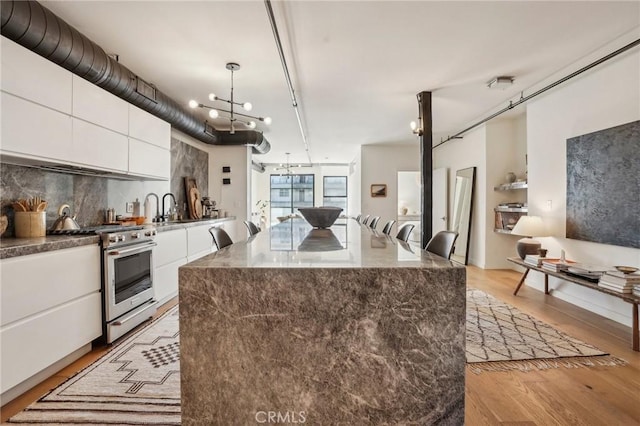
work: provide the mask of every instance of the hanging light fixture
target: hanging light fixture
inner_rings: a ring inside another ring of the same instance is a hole
[[[289,159],[290,154],[291,153],[287,152],[285,153],[287,158],[286,163],[280,163],[278,168],[276,166],[275,171],[282,170],[286,170],[286,173],[280,172],[279,175],[282,176],[289,176],[293,174],[291,171],[292,168],[298,168],[303,166],[301,164],[295,165],[290,164]]]
[[[209,116],[214,119],[220,117],[219,112],[229,113],[229,117],[221,117],[230,120],[230,133],[235,134],[235,123],[239,122],[251,129],[256,128],[256,121],[246,119],[252,119],[261,121],[270,126],[272,121],[270,117],[262,117],[254,116],[238,112],[234,110],[234,106],[240,106],[246,111],[251,111],[253,105],[248,102],[242,103],[234,101],[234,87],[233,80],[234,72],[240,69],[240,65],[236,63],[231,62],[226,64],[226,68],[231,72],[231,84],[230,99],[224,99],[219,97],[213,93],[209,93],[209,101],[220,101],[228,103],[231,106],[229,110],[222,109],[200,103],[195,100],[189,100],[189,107],[194,108],[202,108],[209,109]]]
[[[423,132],[423,130],[420,121],[421,121],[420,118],[418,118],[418,122],[414,121],[411,121],[410,123],[410,127],[412,131],[415,135],[422,136]]]

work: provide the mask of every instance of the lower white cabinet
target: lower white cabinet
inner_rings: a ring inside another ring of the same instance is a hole
[[[96,244],[0,260],[1,319],[0,334],[0,372],[1,392],[3,393],[96,339],[102,335],[102,312],[100,286],[100,249]]]
[[[216,249],[211,235],[208,231],[212,225],[204,225],[202,226],[198,226],[187,228],[187,260],[190,262],[210,253]]]
[[[161,304],[178,294],[178,268],[187,262],[187,247],[186,230],[183,228],[175,230],[160,232],[156,236],[155,241],[157,245],[154,249],[153,259],[154,265],[154,288],[156,300]]]

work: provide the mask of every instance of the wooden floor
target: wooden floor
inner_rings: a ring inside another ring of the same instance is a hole
[[[472,426],[487,425],[538,426],[561,425],[625,425],[640,425],[640,353],[631,350],[631,329],[525,286],[520,291],[517,296],[511,295],[520,275],[511,270],[484,270],[473,267],[467,267],[468,286],[478,288],[567,333],[629,362],[628,366],[579,368],[564,368],[527,372],[484,372],[477,375],[467,370],[466,379],[466,424]],[[0,421],[4,421],[105,353],[107,348],[98,348],[17,399],[2,407]],[[165,311],[177,301],[173,301],[170,305],[164,305]]]

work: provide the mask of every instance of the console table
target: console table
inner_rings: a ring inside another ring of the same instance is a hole
[[[621,299],[632,304],[632,346],[634,351],[640,351],[639,319],[638,306],[640,303],[640,297],[627,293],[620,293],[601,287],[596,283],[569,275],[565,273],[552,271],[525,263],[523,260],[517,257],[509,257],[507,260],[519,266],[526,268],[514,291],[514,295],[516,295],[524,282],[530,270],[533,270],[544,274],[544,284],[545,294],[549,294],[548,281],[551,276],[595,290]]]

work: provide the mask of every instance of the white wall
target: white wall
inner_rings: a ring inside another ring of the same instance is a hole
[[[349,165],[348,190],[348,209],[349,215],[354,217],[362,213],[361,208],[361,203],[362,195],[361,184],[362,180],[361,176],[362,164],[362,157],[361,152],[359,149],[355,158]]]
[[[399,171],[398,174],[397,190],[398,194],[398,201],[397,208],[407,207],[407,214],[411,215],[420,214],[422,210],[421,201],[421,174],[419,170],[414,171]],[[398,209],[398,214],[400,214]]]
[[[640,266],[640,250],[563,238],[565,234],[566,190],[566,139],[576,136],[608,128],[640,119],[640,52],[636,49],[594,69],[588,73],[536,99],[529,104],[527,112],[527,129],[529,169],[529,188],[528,195],[530,214],[542,215],[551,226],[554,238],[541,238],[544,247],[549,248],[549,256],[558,256],[561,248],[565,250],[568,258],[589,264],[604,265],[631,265]],[[612,297],[575,285],[559,286],[557,281],[550,280],[552,288],[556,288],[553,295],[627,325],[631,325],[631,309],[629,304]],[[542,289],[542,277],[531,273],[526,284]],[[551,199],[551,210],[546,206]]]
[[[448,182],[456,183],[456,171],[470,167],[476,167],[476,178],[473,204],[473,212],[469,252],[469,263],[484,268],[485,264],[485,247],[487,211],[486,194],[487,181],[486,176],[486,129],[483,125],[465,135],[463,139],[455,139],[440,146],[433,151],[433,169],[445,167],[449,170]],[[449,199],[448,217],[453,218],[452,205],[454,198],[455,184],[449,184]],[[493,212],[490,217],[493,218]]]
[[[361,205],[360,211],[363,215],[380,216],[381,218],[378,226],[385,223],[389,220],[397,218],[398,202],[397,185],[397,171],[419,171],[421,167],[420,157],[420,148],[418,142],[414,145],[361,145]],[[372,184],[387,184],[387,197],[371,197],[370,188]]]

